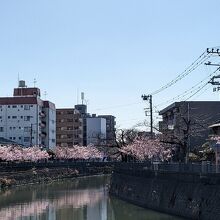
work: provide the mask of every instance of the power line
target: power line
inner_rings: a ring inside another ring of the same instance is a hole
[[[200,86],[198,86],[207,80],[219,70],[217,69],[202,80],[190,88],[191,89],[186,90],[182,93],[178,95],[173,98],[166,101],[155,106],[157,107],[161,106],[165,104],[169,103],[184,97],[190,94],[194,91],[200,88]]]
[[[210,83],[208,82],[206,82],[206,83],[199,87],[198,90],[186,99],[183,101],[186,101],[193,97],[195,95],[199,92]]]
[[[209,84],[209,81],[207,82],[198,88],[199,89],[184,101],[186,101],[193,97],[195,95],[199,92],[206,86]],[[220,67],[216,69],[213,73],[214,74],[218,71],[220,70]]]
[[[94,109],[94,111],[107,110],[109,109],[120,108],[126,107],[139,104],[144,103],[142,102],[138,102],[134,103],[131,103],[119,105],[112,106],[101,108]]]
[[[201,55],[188,67],[180,74],[172,80],[160,88],[155,91],[151,93],[151,95],[155,95],[159,93],[168,88],[176,83],[181,80],[192,72],[196,69],[202,64],[210,57],[212,56],[210,55],[208,55],[207,51],[206,51],[201,54],[203,55]]]
[[[199,97],[203,94],[209,89],[213,86],[211,85],[209,86],[203,91],[195,97],[193,98],[195,99]]]

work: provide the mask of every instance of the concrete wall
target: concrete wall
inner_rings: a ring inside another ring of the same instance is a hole
[[[133,170],[122,170],[116,168],[112,176],[110,190],[110,194],[137,205],[163,212],[188,218],[189,219],[220,219],[220,209],[219,205],[220,197],[220,175],[214,174],[203,176],[194,174],[178,173],[169,173],[155,172],[147,170],[137,171]]]

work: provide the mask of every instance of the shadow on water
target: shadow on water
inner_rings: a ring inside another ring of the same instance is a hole
[[[107,200],[109,201],[109,206],[108,215],[110,220],[135,220],[133,219],[142,220],[181,220],[182,218],[175,217],[168,215],[160,213],[150,210],[145,209],[128,203],[113,197],[111,197]]]
[[[107,186],[110,180],[109,176],[100,176],[98,177],[89,177],[63,181],[42,185],[35,185],[16,188],[0,193],[0,220],[77,220],[142,220],[146,219],[151,220],[165,220],[169,219],[177,220],[178,218],[151,211],[135,206],[114,198],[110,198],[108,195],[108,191]]]

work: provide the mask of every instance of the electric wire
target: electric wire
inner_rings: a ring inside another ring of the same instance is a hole
[[[200,87],[198,90],[186,99],[183,101],[187,101],[191,98],[198,93],[205,87],[210,83],[208,82],[207,82],[201,86]]]
[[[195,96],[193,100],[197,99],[199,97],[203,94],[209,89],[213,86],[211,85],[210,84],[207,88],[196,96]]]
[[[155,91],[151,93],[151,95],[155,95],[159,93],[168,88],[176,83],[181,80],[192,72],[196,69],[202,64],[209,58],[212,56],[206,53],[208,52],[206,51],[202,53],[203,54],[198,57],[200,58],[198,58],[188,67],[180,74],[172,80],[160,88]]]
[[[157,105],[155,106],[158,107],[168,103],[178,100],[190,94],[194,91],[198,91],[196,90],[200,88],[200,86],[198,86],[207,80],[217,72],[219,68],[213,72],[206,77],[202,80],[190,88],[191,89],[186,90],[182,93],[176,96],[175,97],[168,100]]]
[[[193,97],[195,95],[199,92],[206,86],[209,84],[209,81],[207,82],[198,88],[199,89],[184,101],[186,101]],[[220,67],[219,67],[212,73],[214,74],[218,71],[220,70]]]

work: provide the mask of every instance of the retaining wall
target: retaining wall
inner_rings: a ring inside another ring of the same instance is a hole
[[[185,173],[179,173],[157,172],[149,170],[134,170],[115,168],[114,172],[111,179],[110,194],[127,201],[137,205],[158,211],[184,217],[190,219],[209,219],[215,220],[220,219],[220,174],[209,174],[205,175]]]

